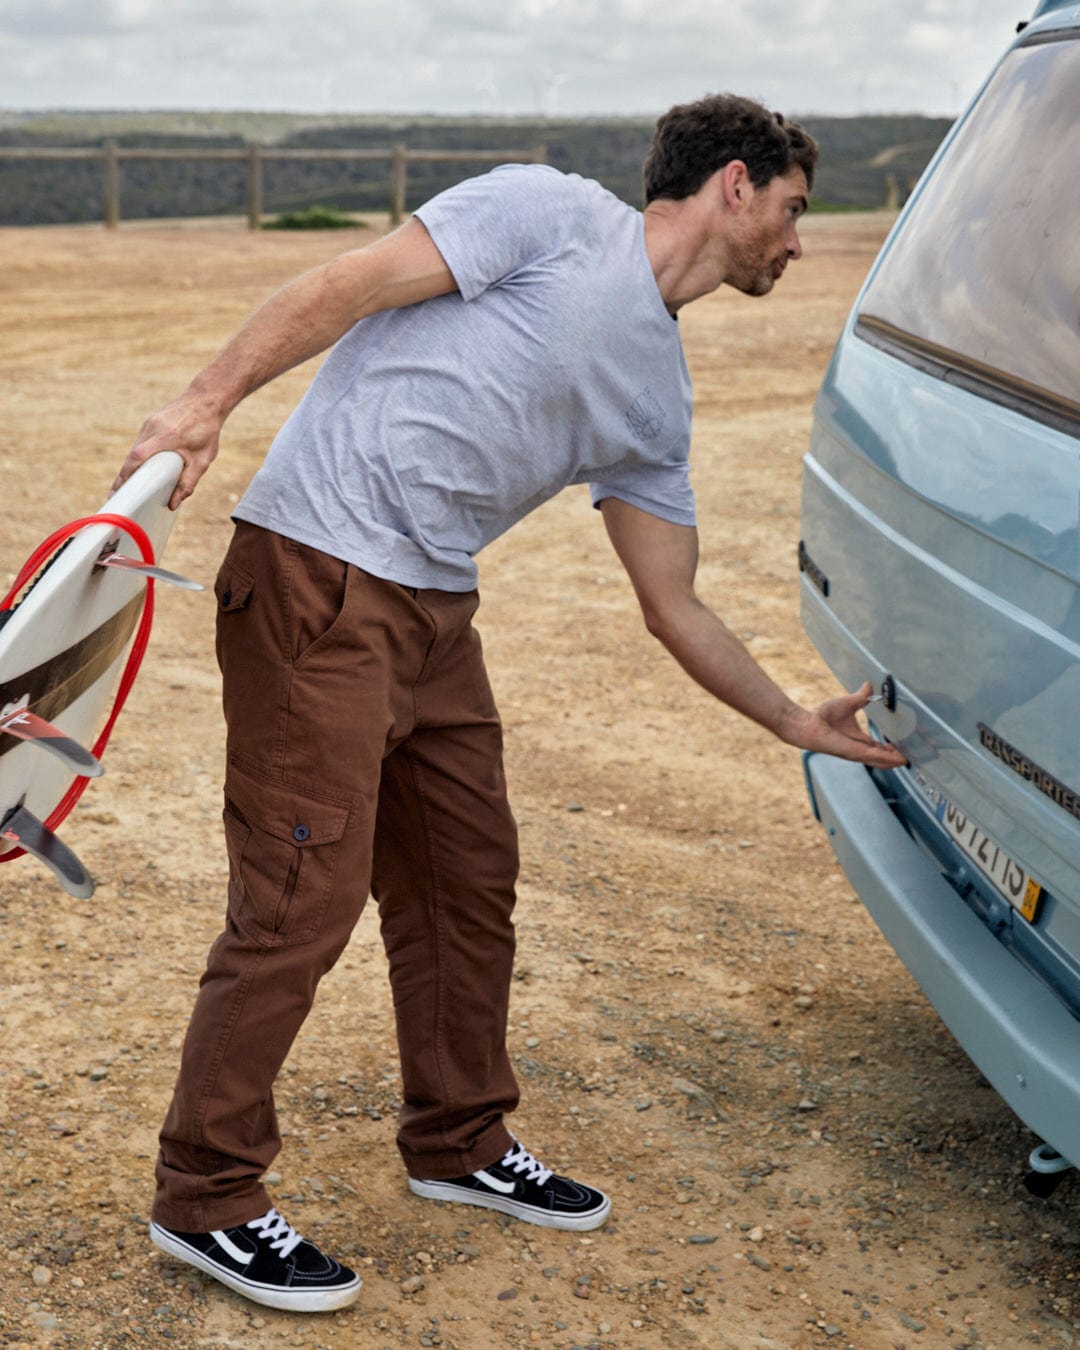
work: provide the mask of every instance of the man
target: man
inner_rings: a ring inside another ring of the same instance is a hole
[[[398,1142],[414,1194],[487,1206],[540,1225],[584,1231],[604,1222],[611,1204],[599,1190],[550,1173],[506,1129],[519,1097],[505,1046],[517,842],[505,794],[499,724],[471,619],[477,605],[475,553],[565,484],[587,481],[652,632],[705,689],[792,745],[893,768],[903,757],[866,736],[855,721],[870,687],[805,711],[780,691],[693,590],[698,548],[688,470],[690,387],[675,317],[682,305],[725,284],[764,296],[801,251],[796,226],[806,206],[818,151],[803,129],[748,100],[718,95],[661,117],[645,166],[646,210],[638,214],[593,183],[539,166],[506,166],[435,197],[396,233],[307,273],[267,301],[181,397],[147,422],[120,476],[162,449],[178,449],[186,462],[172,504],[180,505],[216,455],[222,422],[243,397],[296,364],[336,344],[235,511],[236,533],[218,577],[218,647],[228,728],[225,825],[230,864],[227,925],[210,952],[161,1141],[151,1232],[157,1245],[261,1303],[308,1312],[344,1306],[357,1297],[359,1278],[303,1240],[273,1208],[259,1179],[280,1146],[271,1087],[324,975],[342,951],[371,888],[390,965],[404,1087]]]

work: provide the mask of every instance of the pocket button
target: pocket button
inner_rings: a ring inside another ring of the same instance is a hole
[[[309,827],[304,824],[299,824],[294,827],[293,833],[293,837],[297,842],[302,843],[308,840],[311,832]]]

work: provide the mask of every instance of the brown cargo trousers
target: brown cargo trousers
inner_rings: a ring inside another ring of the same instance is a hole
[[[506,799],[501,730],[472,619],[478,594],[408,589],[264,529],[240,522],[217,580],[219,658],[228,731],[224,821],[230,868],[226,926],[211,948],[185,1042],[176,1090],[161,1133],[153,1220],[192,1233],[225,1228],[262,1215],[272,1204],[259,1179],[281,1146],[271,1088],[325,974],[338,959],[371,891],[378,905],[393,994],[403,1083],[398,1142],[408,1172],[423,1180],[461,1176],[501,1158],[512,1143],[502,1118],[519,1100],[504,1041],[515,936],[511,919],[518,860],[516,830]],[[360,1045],[342,1047],[342,1057],[364,1053]]]

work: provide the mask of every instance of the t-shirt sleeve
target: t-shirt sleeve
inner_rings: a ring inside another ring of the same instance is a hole
[[[467,301],[508,280],[520,268],[555,250],[562,235],[560,201],[565,194],[563,175],[546,166],[507,165],[462,182],[432,198],[414,213],[423,223],[453,275],[461,296]]]
[[[696,522],[695,499],[689,476],[689,462],[683,461],[676,463],[651,464],[647,463],[622,463],[609,470],[594,473],[590,482],[591,501],[597,509],[604,499],[614,497],[624,501],[648,513],[677,525],[694,526]]]

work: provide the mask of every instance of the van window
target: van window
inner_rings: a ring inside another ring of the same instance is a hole
[[[932,371],[1078,434],[1080,405],[1080,33],[1074,30],[1032,38],[1006,57],[925,186],[861,302],[857,332],[867,339]]]

